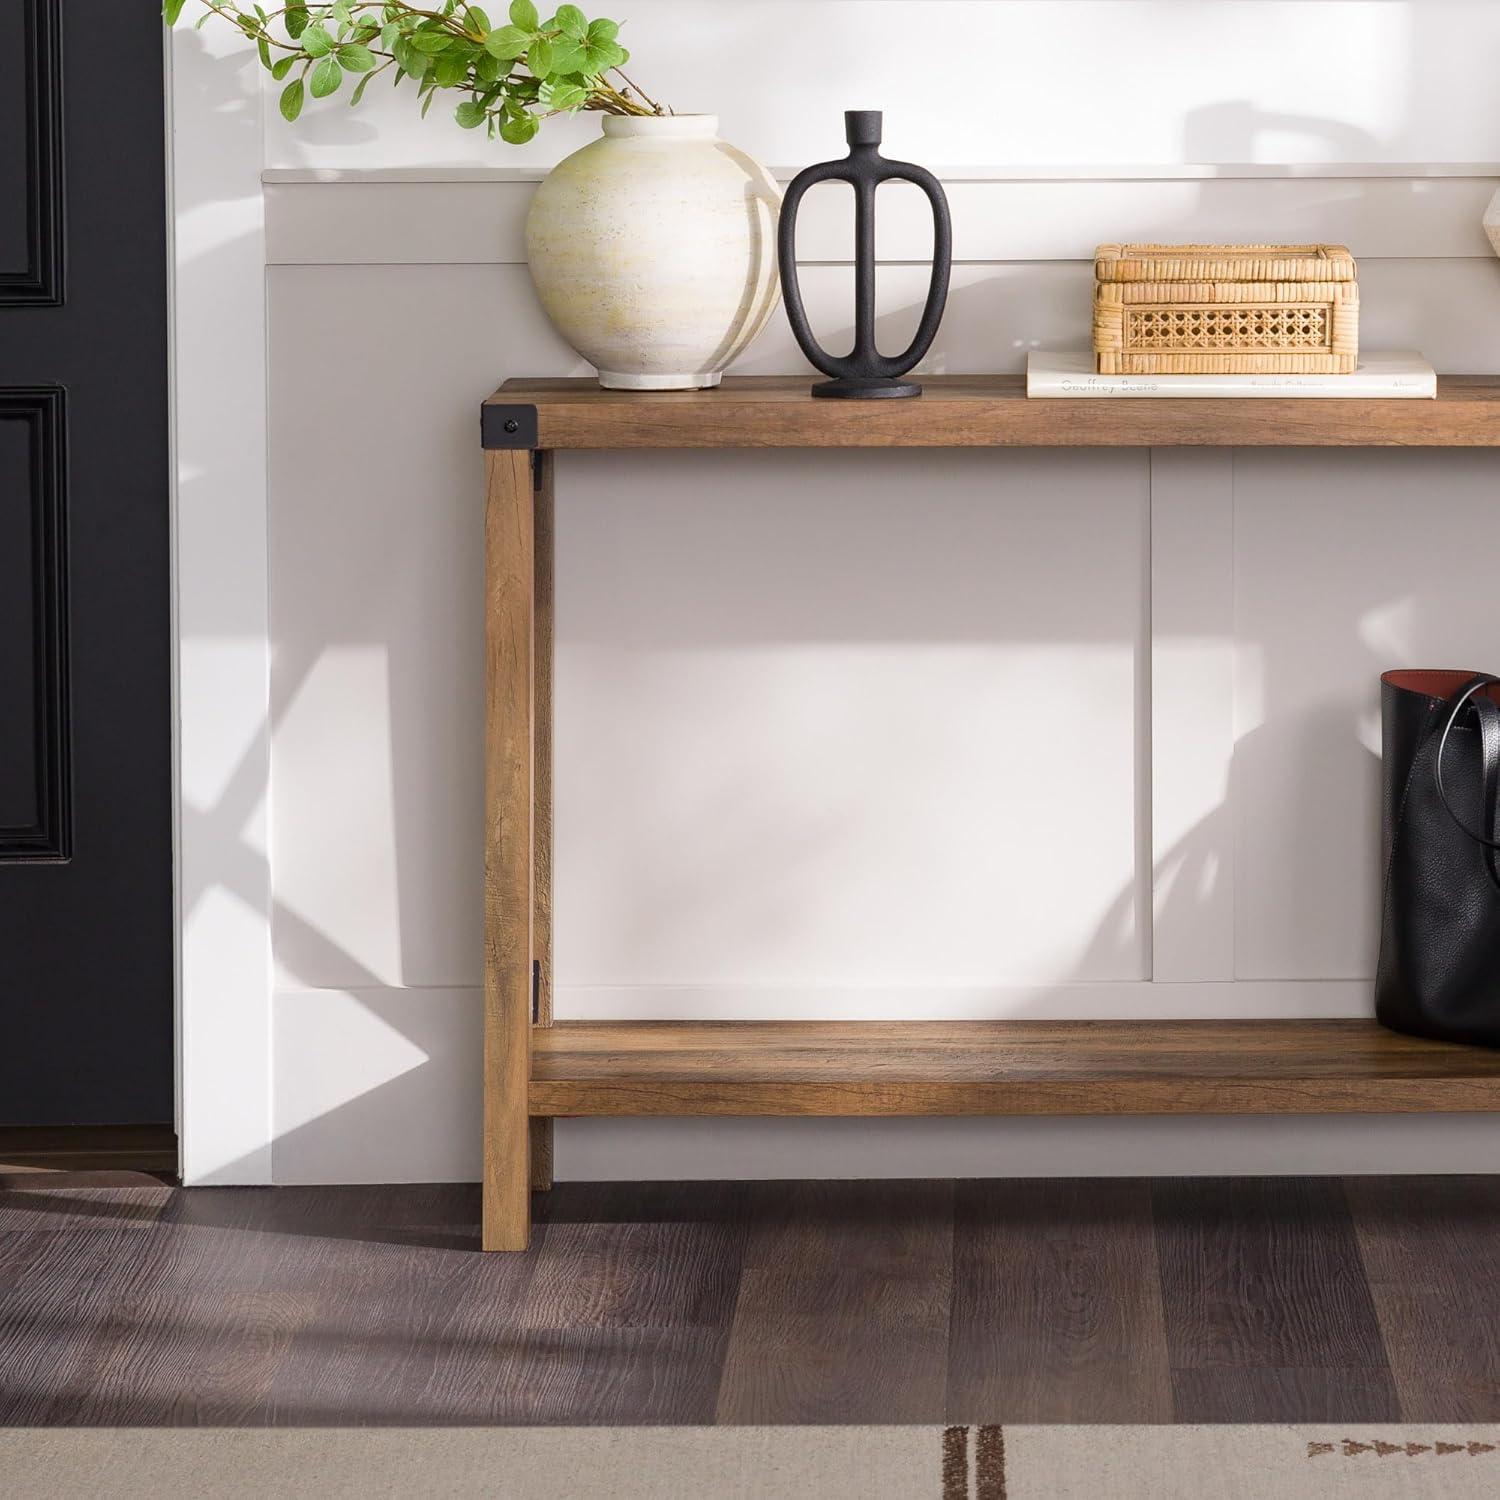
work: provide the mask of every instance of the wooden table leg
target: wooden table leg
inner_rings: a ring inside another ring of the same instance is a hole
[[[530,1236],[530,1159],[527,1098],[529,1085],[533,965],[535,714],[534,689],[535,584],[534,493],[531,452],[521,448],[486,452],[486,747],[483,1247],[488,1250],[525,1250]]]
[[[554,455],[549,451],[539,452],[534,504],[534,745],[534,855],[533,954],[538,967],[536,1025],[550,1028],[553,1017],[553,955],[552,928],[554,605]],[[531,1185],[534,1190],[549,1191],[553,1182],[553,1120],[539,1117],[530,1124]]]

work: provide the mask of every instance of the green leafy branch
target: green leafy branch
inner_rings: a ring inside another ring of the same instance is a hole
[[[297,119],[309,94],[316,100],[337,94],[347,74],[356,78],[348,103],[358,105],[371,79],[391,69],[395,86],[407,78],[415,82],[425,117],[440,89],[467,94],[454,113],[459,125],[517,145],[531,139],[547,117],[585,110],[637,117],[670,113],[635,86],[622,70],[630,55],[617,43],[618,23],[602,18],[590,21],[576,5],[563,4],[545,21],[532,0],[510,0],[507,24],[495,28],[482,8],[456,0],[436,0],[429,10],[395,0],[337,0],[331,4],[292,3],[272,12],[240,0],[200,0],[206,9],[196,25],[220,16],[255,43],[261,63],[283,87],[279,110],[288,121]],[[168,26],[177,23],[187,0],[164,0],[163,15]]]

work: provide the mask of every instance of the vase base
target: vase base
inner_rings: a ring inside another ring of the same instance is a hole
[[[898,379],[870,377],[845,377],[812,385],[811,394],[816,397],[853,399],[907,398],[921,395],[923,389],[919,384]]]
[[[606,389],[648,391],[691,390],[717,387],[721,380],[721,372],[704,372],[661,374],[624,373],[598,370],[599,385]]]

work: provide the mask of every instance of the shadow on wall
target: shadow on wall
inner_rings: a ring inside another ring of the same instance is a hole
[[[1282,159],[1347,163],[1374,163],[1385,159],[1387,148],[1366,131],[1345,122],[1323,116],[1265,111],[1249,100],[1228,100],[1187,112],[1183,125],[1184,162],[1258,163],[1276,158],[1270,154],[1273,148]],[[1311,145],[1309,150],[1287,149],[1291,143]],[[1255,231],[1246,229],[1246,238],[1253,243]]]

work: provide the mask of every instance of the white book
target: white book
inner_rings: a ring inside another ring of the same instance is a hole
[[[1227,374],[1101,375],[1095,372],[1093,354],[1088,351],[1031,351],[1027,365],[1027,396],[1045,398],[1275,398],[1436,399],[1436,372],[1419,353],[1408,351],[1373,353],[1363,356],[1353,374]]]

